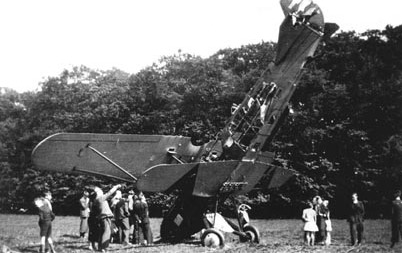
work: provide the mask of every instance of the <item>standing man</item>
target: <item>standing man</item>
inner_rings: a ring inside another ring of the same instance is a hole
[[[121,243],[126,246],[132,244],[130,243],[129,242],[129,234],[130,230],[129,217],[130,216],[128,202],[127,198],[127,194],[125,194],[119,198],[118,199],[117,203],[116,203],[114,212],[116,225],[118,229],[119,243]]]
[[[100,227],[98,219],[99,214],[99,210],[94,204],[94,202],[96,198],[96,193],[92,190],[89,195],[89,201],[90,199],[89,206],[90,210],[88,220],[88,225],[89,231],[88,236],[88,240],[90,244],[88,249],[92,251],[96,250],[96,245],[99,241],[100,233]]]
[[[322,198],[320,196],[316,196],[313,200],[314,206],[315,204],[314,208],[316,212],[317,216],[316,221],[318,229],[318,230],[316,233],[315,240],[316,238],[316,243],[320,244],[324,244],[324,243],[326,239],[326,231],[324,215],[325,215],[325,207],[324,207]]]
[[[113,216],[113,214],[108,203],[108,199],[121,187],[120,183],[112,188],[105,194],[103,192],[99,187],[95,187],[94,190],[96,194],[96,197],[94,201],[94,206],[98,209],[99,213],[98,218],[100,225],[100,240],[98,244],[98,250],[104,252],[105,252],[109,245],[111,236],[111,219]]]
[[[133,228],[134,228],[134,214],[133,210],[134,198],[134,191],[132,190],[130,190],[128,194],[127,200],[128,202],[129,211],[130,215],[129,217],[130,231],[133,231],[133,235],[135,231]]]
[[[133,209],[135,216],[136,222],[138,223],[139,229],[143,231],[142,232],[144,237],[144,245],[149,245],[153,243],[152,233],[150,227],[149,212],[147,203],[144,194],[140,191],[135,202],[134,203]],[[134,241],[136,241],[135,238]]]
[[[79,230],[80,234],[80,238],[84,239],[85,235],[88,231],[88,219],[90,210],[89,207],[89,195],[88,191],[84,190],[83,195],[80,199],[79,201],[80,203],[80,228]]]
[[[364,206],[362,202],[358,200],[358,196],[357,193],[353,193],[352,196],[352,203],[351,203],[348,217],[348,221],[350,226],[351,242],[352,246],[357,246],[361,244],[363,239],[364,223],[363,225],[365,212]]]
[[[400,196],[401,198],[401,191],[399,190],[395,192],[394,197],[395,198],[392,203],[391,216],[392,237],[391,240],[391,248],[393,248],[395,244],[399,242],[400,236],[401,234],[402,236],[402,202]]]

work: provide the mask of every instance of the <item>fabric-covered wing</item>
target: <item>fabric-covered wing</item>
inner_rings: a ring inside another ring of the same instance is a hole
[[[155,165],[163,163],[171,163],[173,159],[169,153],[173,152],[179,154],[182,160],[190,162],[197,159],[200,147],[191,145],[190,138],[178,136],[144,135],[104,134],[74,133],[61,133],[50,136],[37,145],[32,154],[32,160],[36,167],[42,170],[47,170],[61,172],[82,172],[97,175],[106,176],[123,180],[136,181],[131,175],[138,177],[147,169]],[[124,169],[128,174],[123,172]]]
[[[252,190],[264,174],[268,171],[267,175],[269,179],[269,183],[268,188],[281,187],[290,177],[294,175],[294,171],[272,166],[266,163],[259,161],[252,162],[250,161],[216,161],[218,162],[178,164],[165,164],[157,165],[144,172],[137,182],[137,189],[148,192],[163,192],[173,188],[178,181],[185,181],[187,184],[186,190],[192,191],[192,195],[200,197],[213,197],[220,193],[225,193],[235,195],[244,194]]]
[[[142,175],[137,182],[137,188],[142,191],[147,192],[162,192],[166,191],[170,188],[177,182],[198,167],[199,163],[189,163],[187,164],[162,164],[154,166],[145,171]]]

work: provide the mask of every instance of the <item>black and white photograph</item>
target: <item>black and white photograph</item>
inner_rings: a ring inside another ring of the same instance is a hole
[[[290,0],[116,0],[16,0],[0,2],[0,241],[1,253],[178,252],[366,252],[402,252],[402,18],[399,0],[368,1]]]

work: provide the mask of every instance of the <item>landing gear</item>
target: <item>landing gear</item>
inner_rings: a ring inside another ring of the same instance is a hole
[[[189,194],[185,195],[178,195],[178,197],[165,215],[161,225],[160,233],[162,241],[174,243],[192,239],[194,234],[201,231],[200,239],[202,246],[214,248],[221,248],[225,246],[225,240],[224,233],[231,233],[238,236],[241,242],[260,243],[260,235],[258,229],[250,224],[250,222],[247,211],[251,209],[248,205],[242,204],[237,207],[237,222],[226,218],[217,212],[217,207],[218,203],[217,199],[197,197]],[[212,213],[208,210],[214,210]]]
[[[208,247],[215,248],[220,247],[220,248],[224,247],[225,243],[224,240],[224,236],[222,232],[217,229],[213,228],[209,228],[204,231],[201,236],[201,242],[203,246]]]
[[[243,229],[243,231],[246,235],[246,237],[242,237],[241,239],[243,242],[248,241],[252,243],[259,243],[260,241],[260,234],[258,230],[255,226],[250,225],[246,225]]]
[[[252,209],[248,205],[242,204],[237,209],[238,219],[238,225],[229,219],[224,217],[218,213],[206,213],[204,218],[206,226],[208,229],[204,231],[201,237],[201,241],[203,246],[212,247],[223,247],[224,243],[224,238],[222,232],[233,233],[239,237],[240,242],[260,243],[260,234],[257,228],[249,224],[249,218],[246,210]]]

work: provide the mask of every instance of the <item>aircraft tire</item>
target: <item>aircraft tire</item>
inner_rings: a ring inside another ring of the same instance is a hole
[[[260,241],[260,234],[258,229],[254,226],[250,225],[246,225],[243,229],[243,230],[247,235],[249,237],[249,241],[253,243],[259,243]]]
[[[218,230],[214,228],[209,228],[204,231],[201,237],[201,241],[203,246],[205,247],[216,248],[218,247],[223,248],[225,244],[224,240],[224,236],[223,233]]]

